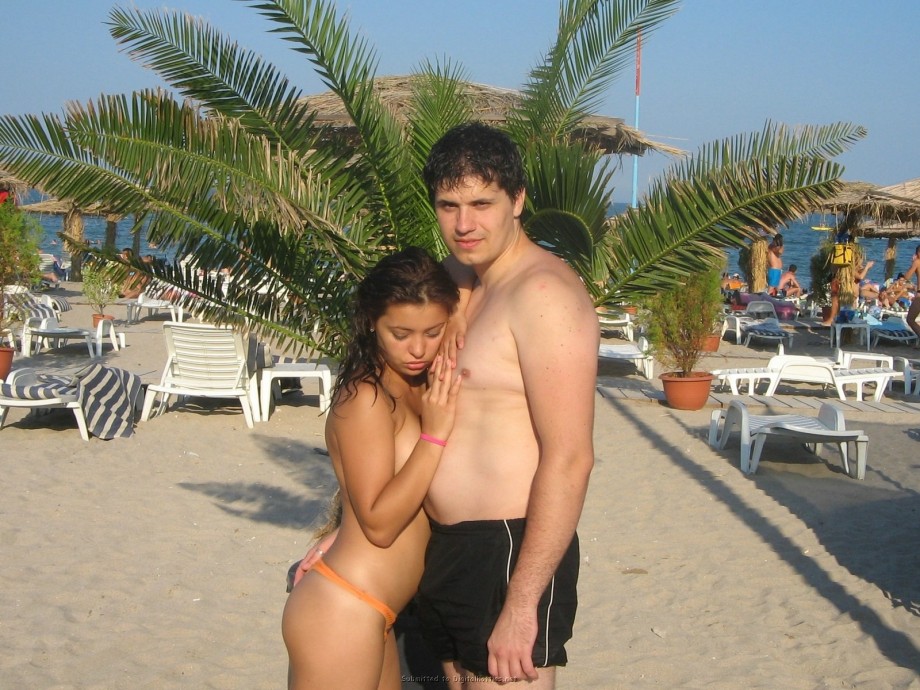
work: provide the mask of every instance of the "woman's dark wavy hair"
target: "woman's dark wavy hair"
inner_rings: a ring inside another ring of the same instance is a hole
[[[432,147],[422,173],[429,196],[429,200],[433,203],[437,191],[441,189],[455,189],[465,177],[476,177],[488,184],[495,183],[514,200],[526,187],[526,179],[520,151],[511,138],[502,131],[479,122],[471,122],[454,127],[443,135]]]
[[[368,382],[380,389],[384,363],[373,328],[376,322],[390,306],[404,304],[422,305],[432,303],[442,305],[450,315],[460,299],[457,287],[445,268],[420,247],[408,247],[400,252],[387,256],[372,268],[358,287],[353,302],[351,321],[351,334],[333,392],[333,401],[340,402],[348,399],[356,394],[359,382]]]

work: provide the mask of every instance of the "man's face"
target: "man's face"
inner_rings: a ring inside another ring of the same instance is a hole
[[[486,184],[478,177],[465,177],[455,189],[440,189],[435,195],[434,206],[441,232],[450,251],[461,263],[475,267],[488,265],[501,255],[512,243],[520,230],[517,221],[523,209],[525,195],[523,190],[517,199],[513,199],[494,182]]]

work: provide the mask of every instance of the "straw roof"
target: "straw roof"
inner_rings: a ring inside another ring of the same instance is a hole
[[[879,223],[872,221],[864,221],[853,229],[853,233],[858,236],[868,238],[882,238],[905,239],[916,237],[920,237],[920,222],[916,223]]]
[[[66,215],[73,207],[73,203],[69,201],[50,198],[34,203],[21,205],[20,209],[27,212],[56,215]],[[111,213],[99,203],[95,203],[85,208],[80,208],[79,211],[85,215],[107,216]]]
[[[680,155],[685,153],[680,149],[649,139],[641,132],[625,124],[623,119],[592,115],[583,120],[582,126],[576,133],[576,138],[598,147],[606,153],[642,155],[649,151],[656,151],[672,155]],[[476,117],[486,123],[497,125],[504,123],[511,108],[520,103],[522,95],[519,91],[474,83],[466,82],[462,90],[471,97]],[[303,98],[316,112],[316,124],[330,127],[346,137],[356,134],[354,126],[338,95],[330,91],[315,95]],[[405,120],[411,106],[412,82],[416,77],[409,75],[380,77],[374,81],[374,88],[383,104],[399,119]]]
[[[866,182],[843,182],[841,191],[834,197],[822,203],[816,210],[826,212],[851,216],[864,216],[875,221],[874,225],[887,225],[893,227],[902,224],[912,224],[920,221],[920,179],[886,187],[882,187]]]

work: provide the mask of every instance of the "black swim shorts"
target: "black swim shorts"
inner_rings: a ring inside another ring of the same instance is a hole
[[[487,643],[506,597],[508,580],[515,567],[524,533],[525,518],[509,520],[472,521],[446,526],[431,522],[432,535],[426,552],[424,572],[417,597],[418,614],[423,636],[440,661],[458,661],[464,669],[480,676],[489,676]],[[579,548],[576,534],[538,605],[539,629],[532,656],[535,667],[563,666],[568,661],[564,645],[571,637],[577,605],[576,589],[579,565]]]

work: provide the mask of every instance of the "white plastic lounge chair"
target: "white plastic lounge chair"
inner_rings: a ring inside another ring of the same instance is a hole
[[[645,336],[640,336],[636,343],[618,345],[600,344],[598,354],[601,359],[624,360],[632,362],[647,379],[653,378],[654,359],[649,350],[649,344]]]
[[[779,371],[771,369],[767,367],[757,367],[718,369],[711,372],[715,377],[715,384],[724,386],[728,385],[733,395],[739,395],[742,384],[747,384],[748,395],[754,394],[757,384],[761,381],[767,381],[767,389],[779,375]]]
[[[765,301],[753,301],[748,304],[743,312],[737,313],[727,314],[723,322],[722,329],[723,337],[727,331],[732,330],[735,332],[736,344],[741,344],[742,332],[744,327],[757,321],[768,319],[772,319],[778,322],[775,309],[772,303]]]
[[[145,421],[149,419],[157,393],[162,395],[159,410],[165,409],[171,395],[216,398],[234,398],[239,399],[248,428],[253,428],[254,415],[258,415],[257,388],[253,382],[248,359],[248,347],[240,333],[229,328],[206,324],[191,324],[166,321],[163,325],[168,357],[160,383],[148,385],[140,420]]]
[[[28,408],[33,411],[61,408],[71,409],[76,419],[81,436],[84,441],[89,441],[89,435],[85,419],[76,388],[69,384],[69,378],[46,377],[40,379],[32,368],[20,368],[11,371],[5,382],[0,385],[0,429],[2,429],[10,408]]]
[[[899,372],[903,375],[904,391],[906,395],[920,395],[920,368],[918,368],[917,361],[902,357],[897,357],[893,359],[892,368]]]
[[[844,469],[849,476],[848,443],[853,442],[856,448],[857,458],[856,479],[864,480],[867,457],[868,437],[860,430],[847,430],[842,410],[829,403],[822,404],[817,418],[798,415],[750,415],[742,402],[733,400],[727,409],[714,411],[711,417],[709,435],[709,446],[724,450],[731,432],[737,428],[741,435],[740,468],[744,474],[752,474],[756,472],[763,447],[768,435],[784,435],[800,439],[811,453],[818,454],[822,443],[832,443],[837,445],[840,451]]]
[[[598,319],[602,332],[617,331],[621,332],[627,340],[634,341],[634,327],[631,315],[627,313],[604,310],[598,312]]]
[[[0,384],[0,428],[4,425],[9,407],[30,408],[33,412],[53,408],[64,408],[73,410],[82,439],[88,441],[90,434],[106,440],[118,437],[128,437],[133,433],[136,403],[141,389],[140,378],[136,375],[126,371],[93,363],[69,377],[37,374],[33,369],[25,368],[12,371],[4,384]]]
[[[741,331],[744,338],[744,346],[750,346],[751,340],[755,338],[765,340],[782,343],[791,348],[794,333],[784,330],[777,319],[773,318],[767,318],[762,320],[750,322],[742,326]]]
[[[260,421],[268,421],[271,413],[273,399],[277,400],[281,398],[280,380],[289,378],[293,379],[314,378],[318,379],[320,409],[323,414],[327,413],[331,401],[332,381],[331,371],[328,365],[307,360],[301,361],[276,361],[267,353],[268,365],[261,368],[258,373],[260,398]]]
[[[846,400],[845,387],[851,385],[856,386],[856,401],[863,401],[863,388],[866,383],[874,383],[876,387],[872,401],[879,402],[891,379],[901,377],[900,373],[891,368],[881,367],[854,369],[846,369],[838,368],[835,363],[813,357],[790,355],[776,355],[769,361],[768,368],[778,372],[778,376],[772,380],[765,395],[772,396],[781,382],[817,383],[834,386],[840,400]]]
[[[136,299],[124,302],[127,311],[127,315],[126,319],[129,324],[138,322],[140,318],[142,310],[146,309],[148,317],[162,310],[169,311],[171,320],[175,322],[182,322],[184,319],[184,311],[183,307],[168,300],[156,299],[149,296],[146,290],[140,293]]]
[[[81,339],[85,341],[89,356],[93,357],[96,350],[96,343],[93,333],[86,329],[61,326],[55,316],[42,318],[35,317],[27,318],[24,322],[21,339],[21,350],[24,355],[39,354],[45,347],[57,347],[71,339]]]
[[[870,336],[871,340],[871,346],[875,348],[880,340],[901,344],[908,344],[915,343],[918,339],[917,335],[911,330],[903,318],[892,318],[882,321],[867,315],[866,320],[869,325]]]

